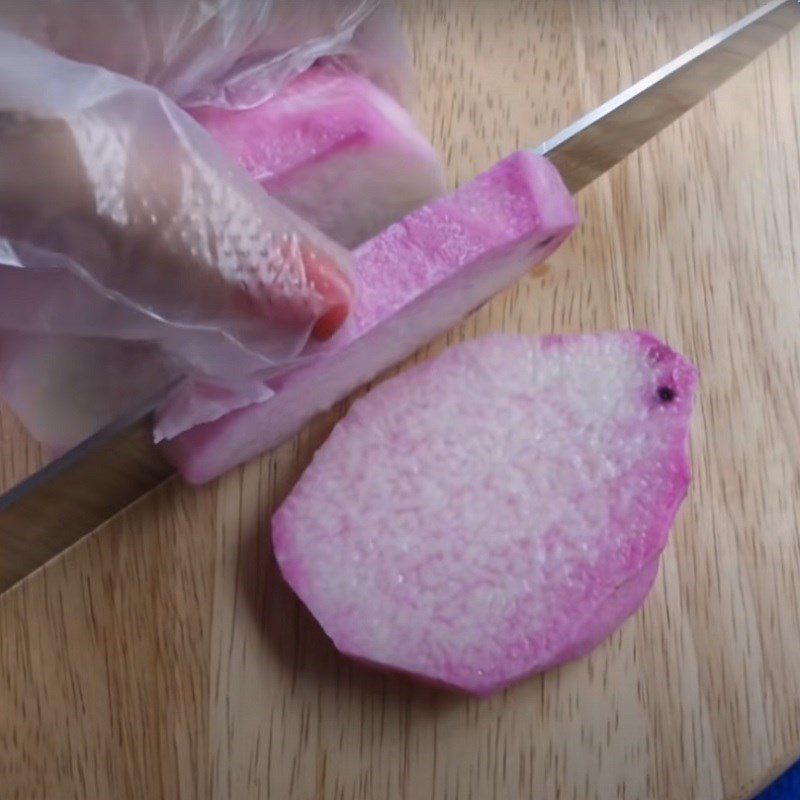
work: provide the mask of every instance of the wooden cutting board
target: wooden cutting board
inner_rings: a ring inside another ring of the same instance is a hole
[[[173,482],[0,600],[0,795],[4,798],[332,798],[369,800],[595,798],[739,800],[800,754],[800,470],[796,453],[800,438],[800,33],[796,33],[580,197],[584,225],[552,260],[417,357],[422,358],[453,341],[494,330],[542,332],[634,327],[651,329],[697,361],[703,378],[693,435],[694,483],[663,560],[657,583],[643,610],[590,656],[486,700],[472,700],[369,671],[341,659],[280,580],[271,557],[267,520],[345,406],[319,420],[280,450],[197,491]],[[495,0],[406,0],[404,7],[421,87],[420,119],[445,159],[452,184],[465,180],[517,147],[534,144],[660,64],[753,8],[756,3],[730,0]],[[6,476],[28,470],[36,454],[4,420]]]

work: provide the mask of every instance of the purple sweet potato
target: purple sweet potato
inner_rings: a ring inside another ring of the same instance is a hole
[[[344,246],[355,247],[430,199],[445,192],[443,172],[435,151],[418,130],[411,116],[396,100],[359,75],[318,67],[295,79],[283,91],[260,105],[243,111],[212,108],[194,109],[193,115],[234,159],[273,196]]]
[[[478,694],[490,693],[523,677],[585,654],[639,608],[652,584],[669,528],[689,485],[688,431],[696,382],[695,367],[649,334],[627,332],[557,337],[492,336],[452,348],[440,357],[389,380],[357,402],[335,429],[272,520],[275,555],[284,576],[342,653]]]

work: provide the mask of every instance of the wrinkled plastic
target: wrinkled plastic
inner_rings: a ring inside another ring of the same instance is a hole
[[[157,346],[160,368],[171,374],[194,374],[235,383],[265,375],[297,358],[319,323],[349,303],[348,253],[265,194],[185,112],[154,88],[97,67],[67,60],[21,37],[0,31],[0,327],[14,334],[14,349],[20,347],[20,334],[104,338]],[[25,406],[31,398],[22,398],[15,407]]]
[[[347,265],[348,254],[270,198],[239,169],[192,119],[153,88],[104,70],[61,58],[18,37],[0,32],[0,235],[6,236],[4,265],[0,271],[0,316],[4,326],[14,330],[156,340],[197,368],[211,374],[232,376],[287,360],[301,350],[314,323],[329,309],[330,299],[320,288],[317,271],[336,272],[330,265]]]
[[[319,59],[334,59],[363,74],[397,96],[405,94],[409,83],[409,59],[402,40],[395,7],[390,0],[101,0],[5,0],[0,6],[0,28],[20,34],[70,59],[91,63],[157,87],[182,106],[205,105],[240,108],[257,105]]]
[[[359,72],[401,98],[409,87],[408,56],[402,41],[397,12],[390,0],[190,0],[107,0],[103,3],[13,0],[0,6],[0,169],[0,392],[36,438],[57,451],[70,446],[179,375],[189,375],[171,403],[191,402],[186,418],[218,417],[243,403],[266,400],[264,377],[301,359],[309,333],[330,332],[350,291],[338,268],[348,263],[348,255],[266,197],[176,105],[240,109],[258,105],[317,60]],[[204,388],[201,407],[193,387],[198,380]],[[19,208],[19,194],[27,195],[27,205]]]
[[[101,426],[115,419],[120,413],[139,406],[175,379],[174,368],[156,345],[110,339],[0,332],[0,395],[13,409],[30,434],[57,454],[92,434]]]

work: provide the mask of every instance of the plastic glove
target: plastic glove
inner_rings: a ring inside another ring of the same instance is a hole
[[[244,108],[261,102],[321,58],[338,58],[396,95],[404,93],[410,80],[409,58],[400,33],[396,9],[390,0],[102,0],[5,0],[0,6],[0,29],[21,34],[66,57],[104,67],[161,89],[181,106],[206,105]]]
[[[0,390],[38,440],[62,450],[179,375],[186,374],[217,390],[195,412],[200,419],[220,415],[246,398],[263,399],[263,377],[299,358],[308,333],[324,339],[341,323],[350,289],[337,268],[347,255],[266,198],[176,106],[150,88],[95,67],[57,58],[56,52],[150,81],[184,104],[201,103],[240,107],[260,102],[318,58],[342,60],[398,95],[408,87],[408,60],[391,0],[188,0],[107,0],[102,4],[77,0],[9,0],[0,7],[0,27],[17,31],[53,49],[51,53],[0,31],[0,234],[0,292]]]
[[[65,60],[21,38],[0,32],[0,235],[6,237],[6,266],[0,266],[0,318],[4,327],[20,331],[73,334],[159,341],[178,358],[212,376],[235,376],[281,363],[299,353],[312,329],[320,338],[330,334],[346,314],[350,288],[338,266],[347,264],[347,254],[307,224],[277,204],[224,155],[196,123],[155,89],[98,68]]]

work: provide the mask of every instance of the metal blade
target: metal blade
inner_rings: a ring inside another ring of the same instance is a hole
[[[80,539],[173,474],[152,442],[152,412],[164,394],[105,428],[0,497],[0,593]],[[572,192],[577,192],[649,140],[800,22],[800,0],[775,0],[666,65],[572,125],[535,150],[552,161]]]
[[[170,476],[174,470],[161,456],[153,442],[153,412],[173,386],[115,421],[41,469],[0,497],[0,589],[1,593],[63,551]]]
[[[800,20],[800,0],[774,0],[688,51],[588,114],[536,149],[536,153],[547,157],[558,169],[570,191],[575,193],[609,170],[673,122],[792,29]]]

